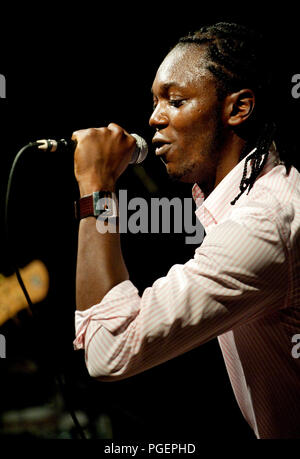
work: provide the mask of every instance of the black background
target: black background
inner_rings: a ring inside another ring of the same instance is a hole
[[[294,4],[284,6],[244,4],[237,6],[183,2],[164,6],[159,3],[128,5],[111,4],[107,7],[79,2],[70,6],[44,3],[30,11],[28,4],[2,15],[0,73],[6,76],[7,90],[6,99],[0,99],[1,111],[0,151],[1,155],[1,248],[0,271],[5,275],[12,274],[11,257],[4,233],[4,199],[9,170],[16,153],[23,145],[40,138],[70,137],[73,130],[116,122],[131,132],[139,132],[150,144],[152,135],[148,122],[152,106],[151,87],[157,68],[168,51],[180,36],[205,24],[225,20],[242,22],[265,32],[272,41],[279,83],[274,95],[282,106],[282,116],[293,140],[297,145],[300,100],[291,98],[292,76],[300,72],[298,20]],[[32,320],[20,312],[19,323],[10,320],[0,330],[7,338],[7,359],[1,359],[1,408],[2,412],[46,403],[56,390],[55,376],[63,371],[74,407],[87,413],[92,425],[99,413],[107,413],[112,421],[114,439],[181,439],[253,439],[253,434],[242,417],[233,395],[217,339],[187,354],[127,380],[111,383],[93,382],[86,372],[82,352],[73,352],[77,226],[73,216],[73,202],[77,195],[72,156],[29,151],[19,162],[14,179],[10,208],[10,234],[20,267],[35,259],[42,259],[50,272],[50,289],[47,299],[35,307],[36,315]],[[195,247],[184,244],[184,235],[126,235],[122,239],[124,254],[132,280],[141,292],[175,263],[185,263],[193,254]],[[155,159],[150,146],[150,155],[144,163],[145,170],[156,184],[160,196],[190,196],[190,186],[175,185],[168,180],[162,163]],[[131,166],[120,180],[119,187],[134,195],[149,197],[149,192]],[[28,360],[37,362],[38,372],[31,377],[11,370],[16,364]]]

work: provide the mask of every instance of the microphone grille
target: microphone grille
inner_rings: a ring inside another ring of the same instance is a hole
[[[136,134],[131,134],[136,140],[136,147],[132,155],[131,162],[130,160],[129,164],[138,164],[145,160],[147,156],[148,152],[148,146],[145,140],[140,136]]]

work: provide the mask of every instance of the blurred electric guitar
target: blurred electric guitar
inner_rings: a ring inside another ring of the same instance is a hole
[[[6,277],[0,274],[0,326],[13,317],[21,310],[29,307],[26,299],[17,279],[16,274]],[[32,303],[37,303],[43,300],[47,295],[49,287],[49,274],[45,265],[39,260],[34,260],[25,267],[19,270],[24,284],[27,290]]]

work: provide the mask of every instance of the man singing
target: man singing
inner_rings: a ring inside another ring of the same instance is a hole
[[[156,130],[153,139],[156,155],[162,158],[170,177],[193,184],[192,193],[197,206],[196,214],[205,229],[206,237],[187,263],[173,266],[165,276],[157,280],[140,295],[131,281],[121,251],[119,233],[110,231],[102,234],[97,230],[93,209],[80,214],[76,284],[77,309],[75,349],[85,349],[86,365],[91,376],[103,381],[127,378],[193,349],[214,338],[218,339],[235,396],[244,417],[258,438],[300,438],[300,360],[292,355],[293,337],[300,332],[300,174],[280,149],[272,105],[277,94],[270,93],[270,74],[263,42],[256,32],[236,24],[218,23],[181,38],[159,66],[152,88],[154,108],[149,124]],[[135,139],[122,128],[113,123],[105,127],[76,131],[75,172],[82,202],[89,202],[94,191],[117,200],[114,193],[117,180],[127,167],[135,146]]]

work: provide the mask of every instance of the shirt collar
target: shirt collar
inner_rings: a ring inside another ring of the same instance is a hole
[[[217,224],[232,210],[232,206],[230,203],[240,192],[240,184],[242,177],[246,159],[257,149],[255,148],[232,169],[222,180],[205,200],[204,194],[198,184],[194,184],[192,191],[192,194],[197,207],[196,213],[207,234],[213,225]],[[256,180],[267,173],[276,165],[281,163],[276,147],[275,143],[273,142],[270,148],[268,158],[262,170]],[[250,166],[248,165],[247,177],[250,175],[250,170],[253,160],[250,160]],[[244,192],[247,194],[248,190]]]

